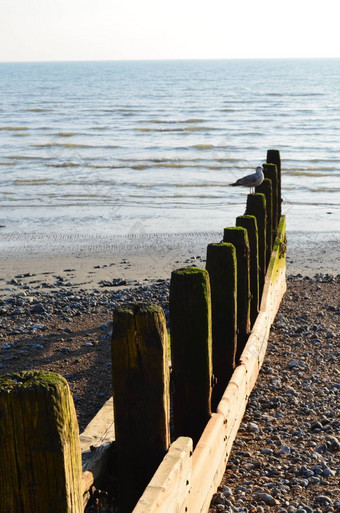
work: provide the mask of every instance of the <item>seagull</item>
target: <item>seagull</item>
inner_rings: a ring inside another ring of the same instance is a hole
[[[239,179],[234,183],[230,184],[232,186],[242,186],[249,187],[250,189],[250,194],[254,194],[255,192],[255,187],[259,186],[263,181],[264,179],[263,169],[261,165],[256,167],[256,172],[252,174],[243,177]]]

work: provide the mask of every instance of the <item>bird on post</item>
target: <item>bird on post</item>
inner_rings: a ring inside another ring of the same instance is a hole
[[[254,194],[255,192],[255,187],[259,186],[263,181],[264,179],[263,169],[261,165],[256,167],[256,172],[252,174],[248,175],[245,176],[239,179],[234,183],[230,184],[232,186],[240,186],[249,187],[250,189],[250,194]]]

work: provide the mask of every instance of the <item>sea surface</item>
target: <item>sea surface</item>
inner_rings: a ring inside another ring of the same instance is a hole
[[[244,213],[248,189],[228,187],[231,183],[265,161],[267,149],[274,148],[281,152],[283,212],[287,214],[288,231],[340,231],[340,59],[327,60],[252,60],[26,63],[0,63],[0,235],[18,233],[95,235],[113,235],[218,231],[235,224],[235,217]]]

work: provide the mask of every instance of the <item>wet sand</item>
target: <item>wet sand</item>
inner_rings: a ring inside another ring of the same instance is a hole
[[[0,297],[15,293],[18,279],[23,285],[38,286],[45,282],[49,288],[61,278],[76,290],[80,289],[89,290],[107,286],[132,286],[137,283],[153,280],[170,278],[172,270],[188,265],[205,266],[206,248],[209,243],[222,241],[223,233],[214,232],[167,234],[139,234],[131,236],[114,237],[65,235],[52,234],[41,236],[37,234],[3,234],[0,243]],[[340,232],[330,233],[311,232],[307,233],[293,232],[287,234],[287,275],[299,274],[313,276],[319,273],[337,275],[340,271],[337,255],[340,255]]]

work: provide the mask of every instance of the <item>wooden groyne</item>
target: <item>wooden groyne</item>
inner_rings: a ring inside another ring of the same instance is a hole
[[[224,228],[222,241],[213,242],[207,246],[206,270],[192,267],[175,270],[171,276],[169,305],[170,317],[170,335],[162,308],[147,304],[124,305],[116,309],[113,316],[112,359],[114,416],[112,409],[112,400],[108,401],[79,438],[73,402],[66,380],[54,374],[34,371],[6,375],[0,378],[0,499],[6,513],[38,513],[42,512],[77,513],[84,510],[91,486],[102,482],[105,475],[118,479],[120,510],[125,513],[207,512],[211,498],[220,482],[250,394],[254,386],[265,355],[270,328],[286,289],[285,268],[286,243],[285,219],[281,214],[281,162],[278,150],[268,150],[264,168],[265,180],[252,196],[248,194],[245,213],[236,218],[236,226]]]

